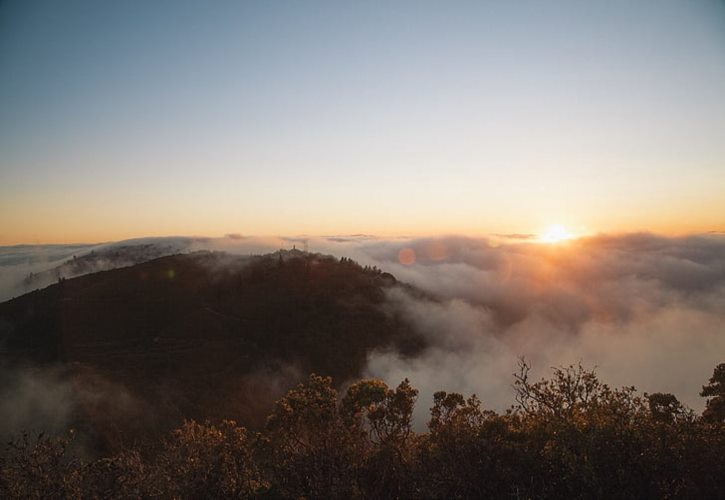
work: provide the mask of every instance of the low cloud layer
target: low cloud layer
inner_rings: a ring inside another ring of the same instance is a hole
[[[65,367],[55,366],[12,368],[0,365],[0,438],[5,442],[18,437],[20,430],[34,434],[42,432],[52,435],[61,434],[85,420],[97,423],[106,422],[139,421],[148,416],[142,411],[143,407],[123,386],[111,382],[88,367]],[[78,445],[85,452],[86,441],[94,439],[91,430],[84,428],[80,430]],[[98,428],[110,428],[107,424]]]
[[[391,290],[387,302],[429,340],[431,347],[413,360],[392,352],[380,352],[370,355],[366,373],[396,384],[406,376],[421,392],[418,411],[424,416],[436,389],[478,394],[488,407],[502,410],[513,402],[511,384],[518,358],[524,356],[534,365],[534,375],[547,375],[550,367],[581,362],[587,366],[597,366],[602,379],[612,385],[634,385],[643,392],[672,392],[688,405],[700,411],[704,404],[698,393],[717,363],[725,361],[725,236],[708,235],[673,238],[647,234],[599,236],[550,245],[538,243],[520,235],[500,235],[490,238],[451,237],[382,239],[367,235],[340,235],[321,238],[256,238],[233,234],[221,238],[137,239],[133,244],[166,244],[165,253],[178,253],[199,250],[221,250],[239,254],[262,253],[291,247],[352,258],[365,265],[377,266],[424,291],[428,297],[411,294],[402,287]],[[0,291],[10,288],[9,270],[17,270],[21,262],[25,273],[32,267],[15,256],[12,264],[0,264]],[[120,242],[109,247],[130,246],[131,242]]]
[[[612,385],[634,385],[644,392],[672,392],[692,408],[701,409],[704,401],[697,394],[717,363],[725,361],[725,238],[715,235],[669,238],[646,234],[599,236],[560,244],[516,243],[464,238],[432,238],[371,244],[363,247],[363,252],[384,269],[428,292],[435,300],[417,298],[400,290],[391,291],[389,299],[433,345],[420,357],[406,360],[394,352],[376,353],[369,358],[368,373],[393,382],[407,376],[420,388],[424,412],[434,390],[443,389],[478,394],[487,406],[502,410],[513,402],[511,383],[518,357],[525,357],[533,364],[537,375],[546,375],[550,367],[578,363],[596,367],[602,379]]]

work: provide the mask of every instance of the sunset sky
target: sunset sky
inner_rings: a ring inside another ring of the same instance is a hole
[[[142,236],[180,235],[372,233],[382,235],[541,233],[554,223],[575,234],[645,230],[669,234],[725,230],[725,1],[705,0],[313,2],[15,1],[0,2],[0,244],[107,241]]]

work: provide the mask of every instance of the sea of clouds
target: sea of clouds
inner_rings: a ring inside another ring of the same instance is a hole
[[[369,358],[368,373],[393,382],[407,376],[421,391],[421,401],[429,402],[435,390],[444,389],[477,394],[486,406],[501,410],[512,403],[512,375],[521,356],[533,364],[535,376],[548,376],[550,367],[581,363],[588,367],[596,367],[601,378],[612,386],[633,385],[643,392],[671,392],[693,409],[701,410],[705,402],[697,395],[717,364],[725,361],[725,237],[714,235],[669,238],[645,233],[615,236],[599,236],[553,245],[532,242],[503,244],[493,240],[453,237],[370,243],[362,248],[381,267],[433,295],[437,300],[415,298],[401,289],[390,291],[389,299],[432,344],[422,356],[407,360],[394,352],[376,353]],[[412,250],[416,263],[402,264],[398,256],[409,258]]]
[[[389,290],[387,307],[401,314],[430,344],[420,355],[408,359],[395,351],[373,352],[369,357],[365,374],[395,384],[407,377],[420,391],[417,417],[423,421],[436,390],[476,393],[488,408],[503,410],[513,403],[512,380],[521,356],[533,365],[534,376],[547,376],[551,367],[580,363],[596,368],[601,378],[612,386],[633,385],[643,392],[671,392],[692,408],[701,410],[705,402],[697,395],[717,364],[725,360],[725,236],[717,234],[670,237],[644,233],[621,235],[601,235],[547,245],[521,235],[481,237],[378,238],[370,235],[262,238],[230,235],[220,238],[151,238],[99,245],[0,248],[0,301],[28,291],[22,280],[29,273],[46,272],[48,283],[33,283],[33,287],[47,286],[55,278],[52,270],[72,258],[92,251],[110,258],[97,258],[98,270],[130,264],[117,249],[137,245],[157,245],[164,250],[150,255],[212,250],[243,254],[259,254],[295,246],[313,252],[353,258],[364,265],[376,266],[426,293],[413,293],[401,286]]]

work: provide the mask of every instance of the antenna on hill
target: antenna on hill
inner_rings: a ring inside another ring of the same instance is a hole
[[[303,244],[304,252],[308,253],[308,249],[309,249],[308,245],[308,241],[306,238],[304,241],[303,239]]]

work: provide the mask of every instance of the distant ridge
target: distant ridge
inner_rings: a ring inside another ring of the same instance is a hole
[[[59,366],[75,387],[97,382],[124,393],[142,409],[144,428],[161,431],[178,424],[182,418],[234,418],[254,427],[275,397],[311,372],[332,376],[339,384],[360,376],[371,350],[390,348],[413,354],[425,345],[403,321],[384,307],[386,290],[397,283],[393,276],[374,268],[363,267],[349,259],[307,253],[294,249],[248,258],[217,252],[202,252],[162,257],[135,265],[73,278],[0,304],[0,358],[6,371],[21,366],[43,367]],[[77,419],[103,429],[102,435],[120,433],[129,422],[95,414],[99,409],[80,408]]]

